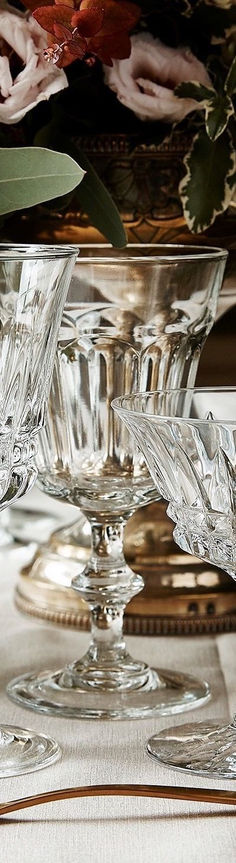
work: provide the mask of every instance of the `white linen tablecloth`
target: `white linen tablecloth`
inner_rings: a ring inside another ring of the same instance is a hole
[[[215,637],[175,638],[151,638],[131,637],[127,639],[132,654],[155,664],[194,673],[208,680],[212,687],[212,700],[203,708],[177,716],[131,721],[77,721],[43,716],[16,706],[6,697],[5,686],[12,677],[31,669],[55,668],[80,656],[88,644],[88,635],[46,624],[20,614],[13,605],[13,590],[18,570],[25,560],[25,549],[0,553],[1,591],[0,614],[1,664],[0,673],[0,714],[2,721],[40,730],[55,737],[64,751],[61,760],[49,768],[27,775],[0,780],[0,797],[2,801],[50,789],[82,784],[119,783],[145,783],[178,784],[208,787],[233,788],[235,783],[193,777],[160,767],[146,755],[144,746],[148,737],[158,729],[181,722],[221,716],[231,719],[236,706],[236,634]],[[0,863],[55,863],[155,863],[236,863],[236,808],[217,805],[165,800],[118,798],[95,798],[58,802],[12,814],[0,822]]]

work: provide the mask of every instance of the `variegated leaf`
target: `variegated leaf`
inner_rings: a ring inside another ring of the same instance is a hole
[[[205,111],[205,115],[206,129],[209,136],[213,141],[222,134],[226,127],[229,119],[234,113],[234,108],[230,96],[225,92],[217,92],[213,87],[209,88],[197,82],[183,82],[175,88],[176,95],[180,98],[188,98],[193,99],[199,103]]]
[[[229,96],[233,95],[236,91],[236,58],[235,56],[232,63],[227,76],[225,83],[225,87],[226,91]]]
[[[179,186],[179,191],[182,202],[185,219],[191,231],[197,233],[204,231],[213,223],[217,215],[222,212],[229,206],[232,195],[232,189],[230,181],[235,171],[236,163],[235,151],[229,129],[214,141],[210,139],[206,131],[203,129],[194,137],[190,151],[184,159],[186,173]]]
[[[211,140],[214,141],[223,133],[227,126],[229,118],[234,114],[234,107],[231,98],[225,93],[215,93],[215,94],[206,106],[206,111],[205,115],[206,127],[207,132]]]
[[[175,89],[175,94],[180,98],[185,98],[192,99],[198,102],[203,104],[203,108],[209,101],[211,101],[216,94],[214,88],[207,87],[204,85],[196,81],[192,81],[188,82],[183,82],[178,85]]]

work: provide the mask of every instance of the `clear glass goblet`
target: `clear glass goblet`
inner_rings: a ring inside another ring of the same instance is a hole
[[[222,282],[226,253],[220,250],[195,247],[129,247],[119,254],[110,249],[109,254],[80,256],[64,312],[54,371],[47,426],[40,436],[39,475],[41,488],[49,494],[78,506],[90,521],[92,540],[91,556],[84,569],[73,580],[72,585],[91,608],[91,643],[85,656],[62,669],[29,673],[11,682],[7,692],[20,704],[45,713],[75,717],[118,719],[179,712],[201,704],[210,696],[208,684],[185,674],[164,669],[149,668],[145,662],[133,659],[128,652],[123,636],[123,614],[126,603],[143,588],[143,579],[131,570],[125,560],[123,550],[123,529],[128,518],[140,506],[157,498],[156,488],[143,460],[124,426],[111,408],[112,398],[142,388],[189,383],[194,379],[201,348],[214,319],[219,291]]]
[[[144,456],[157,489],[169,503],[167,511],[175,523],[174,538],[183,550],[223,569],[235,580],[236,576],[236,388],[219,388],[203,389],[195,388],[133,395],[129,397],[116,400],[112,405],[134,436]],[[200,774],[236,779],[236,716],[231,724],[217,720],[183,725],[161,731],[148,741],[148,753],[166,765]]]
[[[0,245],[0,511],[17,500],[31,487],[37,476],[35,461],[36,448],[35,437],[43,422],[46,402],[49,392],[58,332],[63,308],[76,255],[74,248],[68,247],[18,246]],[[0,725],[0,777],[28,772],[47,766],[59,756],[60,750],[55,741],[41,734],[14,726]]]

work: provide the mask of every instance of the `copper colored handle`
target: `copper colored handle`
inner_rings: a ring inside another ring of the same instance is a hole
[[[0,804],[0,815],[5,815],[14,811],[59,800],[87,797],[112,796],[142,797],[185,800],[195,801],[205,803],[214,803],[230,805],[236,805],[236,791],[230,791],[177,786],[144,785],[138,784],[127,784],[111,785],[97,785],[73,787],[66,789],[60,789],[30,796]]]

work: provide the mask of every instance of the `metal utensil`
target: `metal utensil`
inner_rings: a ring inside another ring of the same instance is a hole
[[[103,785],[79,786],[45,792],[30,796],[13,800],[0,804],[0,816],[5,815],[18,810],[59,800],[83,797],[116,796],[161,798],[195,801],[205,803],[216,803],[228,805],[236,805],[236,791],[230,791],[191,787],[131,784],[118,784],[114,785],[107,784]]]

